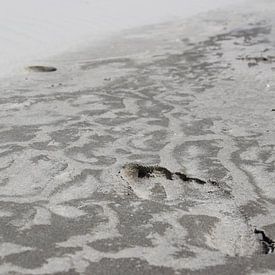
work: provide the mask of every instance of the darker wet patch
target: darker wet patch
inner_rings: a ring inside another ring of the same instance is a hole
[[[249,218],[254,217],[258,215],[264,215],[268,213],[268,210],[259,202],[250,200],[247,204],[246,204],[240,207],[240,210],[242,214]]]
[[[144,248],[149,247],[154,247],[154,239],[152,236],[152,231],[153,231],[150,227],[146,228],[145,229],[145,225],[148,223],[143,220],[147,219],[147,215],[144,213],[140,213],[140,212],[134,215],[134,217],[131,217],[131,215],[128,211],[131,209],[128,209],[127,213],[127,217],[126,219],[122,219],[120,214],[119,217],[120,223],[118,227],[117,228],[124,239],[122,245],[126,246],[126,248],[135,247],[139,246]],[[139,216],[141,219],[142,217],[142,221],[138,221]]]
[[[134,247],[134,245],[130,243],[129,242],[126,238],[122,237],[116,237],[108,239],[97,240],[91,243],[89,243],[89,247],[90,246],[97,250],[101,252],[119,252],[119,251],[127,248]]]
[[[57,68],[50,66],[42,66],[38,65],[40,66],[28,66],[26,69],[33,72],[52,72],[57,71]]]
[[[96,154],[96,151],[104,145],[104,138],[102,136],[102,141],[103,143],[98,145],[99,146],[95,146],[95,143],[92,141],[89,143],[83,145],[82,147],[78,146],[72,147],[67,149],[66,151],[66,155],[70,157],[79,162],[86,163],[90,163],[94,165],[111,165],[115,163],[116,162],[116,158],[110,156],[104,155],[100,155]],[[91,161],[88,160],[90,159]]]
[[[21,204],[0,202],[1,209],[6,210],[12,213],[13,216],[1,217],[0,224],[1,232],[0,236],[6,242],[15,243],[19,245],[30,247],[34,247],[44,255],[47,257],[61,256],[64,249],[64,254],[70,252],[64,248],[57,248],[56,243],[67,241],[70,237],[78,235],[84,235],[89,233],[100,224],[103,223],[108,222],[105,216],[102,215],[103,212],[100,206],[91,204],[89,207],[82,208],[86,213],[86,215],[74,218],[68,218],[51,213],[51,223],[48,225],[35,225],[28,229],[24,229],[24,226],[32,222],[37,212],[34,205],[28,204]],[[30,257],[35,257],[31,254],[24,254],[21,258]],[[80,203],[83,203],[83,199],[79,202],[75,202],[75,205],[79,207]]]
[[[66,128],[68,129],[59,130],[52,132],[49,134],[53,141],[60,143],[58,144],[63,144],[64,146],[67,144],[77,141],[80,137],[79,130],[75,128]]]
[[[4,157],[8,155],[10,155],[14,153],[22,152],[25,148],[23,146],[12,144],[13,145],[8,145],[0,146],[1,151],[0,156],[0,157]]]
[[[196,257],[196,253],[192,251],[188,247],[184,245],[179,243],[180,244],[176,244],[175,246],[178,250],[177,251],[173,253],[173,257],[176,259],[188,260],[188,258],[191,258]]]
[[[206,235],[210,235],[212,231],[215,226],[220,220],[219,218],[205,215],[184,215],[179,221],[182,226],[187,230],[187,234],[186,240],[189,244],[210,249],[206,244]]]
[[[38,268],[42,266],[47,263],[49,258],[54,256],[57,257],[61,257],[65,255],[72,254],[73,254],[77,251],[82,250],[78,248],[57,248],[53,247],[50,249],[36,249],[19,253],[11,254],[3,258],[3,262],[8,263],[10,263],[23,268],[27,268],[31,269]]]
[[[27,251],[20,253],[12,254],[5,257],[4,258],[4,262],[9,263],[25,268],[36,268],[41,266],[46,263],[46,259],[43,256],[43,251],[41,250],[37,250],[33,251]]]
[[[191,153],[196,151],[196,157],[199,161],[199,169],[206,172],[208,174],[208,178],[213,178],[219,181],[223,181],[224,178],[228,177],[229,172],[224,166],[221,162],[218,157],[219,152],[222,147],[219,143],[219,140],[199,140],[195,141],[187,141],[180,145],[175,148],[173,154],[179,163],[183,163],[187,162],[195,156]]]
[[[166,205],[152,201],[141,201],[137,204],[130,204],[136,199],[128,196],[121,198],[117,198],[115,203],[111,205],[112,210],[115,211],[118,220],[117,229],[119,231],[120,237],[107,240],[111,248],[116,249],[120,249],[132,247],[154,247],[154,234],[165,235],[166,230],[172,226],[167,223],[154,221],[153,215],[171,211],[170,207]],[[101,249],[108,249],[104,241],[97,243],[101,245]]]
[[[90,146],[94,146],[96,148],[102,146],[100,147],[104,147],[113,143],[117,140],[116,139],[114,136],[110,135],[103,135],[95,134],[90,136],[89,135],[90,144],[89,142]]]
[[[50,141],[46,141],[44,142],[32,142],[34,143],[30,144],[30,147],[37,150],[41,150],[54,151],[58,149],[58,146],[54,145],[49,145]]]
[[[261,22],[255,26],[237,29],[224,33],[212,36],[211,36],[205,40],[198,43],[187,43],[189,47],[186,51],[186,44],[182,53],[172,54],[166,56],[161,60],[155,62],[156,65],[165,69],[169,76],[173,78],[173,81],[179,84],[186,85],[186,82],[190,82],[192,91],[199,92],[203,92],[206,90],[213,88],[220,79],[220,75],[229,70],[232,70],[232,64],[227,62],[223,58],[223,44],[227,43],[227,41],[231,41],[237,45],[244,46],[249,46],[267,43],[266,35],[270,34],[272,28],[265,23],[267,22]]]
[[[168,229],[172,229],[174,227],[168,223],[163,222],[159,221],[157,222],[152,222],[151,224],[153,228],[153,232],[155,232],[162,236],[165,236],[165,234]]]
[[[150,97],[150,94],[155,93],[156,90],[158,94],[162,93],[155,88],[152,92],[152,90],[146,91],[148,90],[144,90],[144,92],[147,98],[145,99],[141,99],[137,101],[137,106],[138,104],[139,109],[137,113],[138,117],[148,117],[151,119],[159,119],[164,117],[165,119],[165,114],[170,113],[174,108],[174,106],[165,102],[162,102],[153,97],[155,96],[153,95]]]
[[[76,271],[74,270],[76,269],[69,269],[69,270],[65,272],[63,271],[54,273],[53,275],[66,275],[64,274],[71,275],[80,275],[80,273]]]
[[[11,128],[13,129],[2,131],[0,134],[0,142],[4,143],[11,142],[24,142],[32,140],[34,137],[35,139],[36,134],[39,130],[40,129],[36,127],[38,126],[15,126]]]
[[[162,118],[154,120],[148,121],[147,124],[150,125],[155,125],[164,127],[168,127],[169,123],[169,119],[164,117],[162,117]]]
[[[48,156],[44,154],[40,154],[40,155],[34,157],[30,159],[30,160],[36,164],[40,161],[42,160],[45,161],[50,161],[50,158]]]
[[[103,125],[107,125],[111,127],[114,126],[118,126],[132,122],[136,120],[136,118],[135,117],[123,116],[125,117],[116,116],[118,117],[110,118],[97,118],[95,121],[95,122]]]
[[[264,38],[261,36],[270,34],[271,30],[271,26],[267,26],[266,22],[261,22],[256,26],[246,28],[238,29],[233,30],[227,33],[221,34],[216,36],[216,40],[219,41],[229,40],[234,39],[241,39],[243,40],[241,44],[247,46],[251,46],[257,44],[269,42]]]
[[[143,136],[146,139],[143,144],[149,149],[150,147],[150,151],[156,151],[158,152],[165,147],[168,143],[167,139],[168,135],[168,131],[166,130],[159,130],[151,132],[150,132]]]
[[[195,136],[202,135],[213,134],[214,132],[210,130],[214,125],[213,120],[208,118],[203,118],[205,119],[192,119],[192,123],[189,122],[191,121],[186,122],[186,121],[181,125],[184,133],[185,134],[189,136]]]
[[[275,163],[270,163],[269,160],[272,156],[273,155],[275,146],[270,144],[262,146],[261,145],[261,149],[259,153],[258,152],[258,157],[266,164],[264,165],[269,165],[272,167],[267,167],[267,170],[271,172],[275,170],[274,167],[275,169],[274,165]]]
[[[137,275],[144,274],[142,275],[163,274],[169,275],[176,274],[174,270],[170,268],[162,266],[157,266],[151,265],[146,261],[139,258],[120,258],[116,259],[104,258],[97,262],[91,263],[90,266],[86,269],[85,273],[90,274],[99,275],[105,275],[109,274],[116,275],[126,274]]]
[[[83,115],[91,117],[96,117],[104,114],[105,112],[106,114],[106,110],[104,109],[100,110],[100,109],[98,110],[86,110],[79,113],[82,115]],[[81,123],[89,123],[87,122],[78,122]]]

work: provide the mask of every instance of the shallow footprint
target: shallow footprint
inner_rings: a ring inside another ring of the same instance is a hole
[[[57,71],[57,68],[50,66],[43,66],[38,65],[34,66],[29,66],[26,68],[28,71],[37,72],[52,72]]]
[[[179,172],[170,172],[167,168],[156,166],[146,166],[139,164],[130,163],[123,166],[119,174],[121,178],[133,194],[142,200],[155,201],[159,203],[169,205],[173,211],[181,213],[177,216],[176,220],[180,219],[182,227],[187,231],[194,232],[194,225],[190,230],[190,215],[192,215],[197,223],[196,217],[202,216],[207,218],[201,226],[196,229],[197,236],[201,236],[202,241],[207,249],[221,252],[225,255],[236,256],[236,255],[243,256],[252,255],[259,250],[259,244],[255,236],[251,227],[247,224],[227,186],[218,182],[191,177]],[[207,225],[209,219],[214,219],[215,223],[209,232],[204,232],[204,225]],[[193,245],[199,245],[191,242],[190,250],[194,249]]]

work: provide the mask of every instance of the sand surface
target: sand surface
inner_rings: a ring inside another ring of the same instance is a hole
[[[232,4],[242,2],[243,0],[171,0],[89,0],[0,0],[0,77],[20,72],[30,62],[39,61],[48,57],[81,47],[93,45],[107,36],[125,29],[170,20],[176,17],[184,18],[202,12]]]
[[[186,20],[157,25],[126,31],[97,47],[92,47],[50,60],[44,65],[56,67],[57,71],[47,72],[27,71],[22,75],[1,81],[0,113],[0,217],[0,274],[273,274],[275,270],[274,253],[275,225],[274,221],[275,131],[275,75],[274,51],[275,2],[266,0],[237,9],[211,12]],[[255,234],[254,229],[263,230],[263,234]]]

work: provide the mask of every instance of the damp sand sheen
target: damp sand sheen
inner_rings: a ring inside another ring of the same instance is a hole
[[[274,250],[275,229],[274,220],[274,147],[274,66],[274,22],[275,3],[268,1],[254,2],[232,9],[213,11],[184,20],[127,30],[96,46],[61,55],[43,62],[30,62],[22,74],[1,81],[0,174],[0,236],[0,274],[262,274],[275,273]]]

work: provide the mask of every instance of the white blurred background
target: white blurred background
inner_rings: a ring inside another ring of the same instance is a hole
[[[128,28],[134,27],[171,20],[178,17],[182,18],[194,15],[198,13],[222,7],[235,3],[243,1],[241,0],[0,0],[0,76],[6,76],[24,67],[37,59],[42,59],[78,47],[85,46],[112,33]]]

